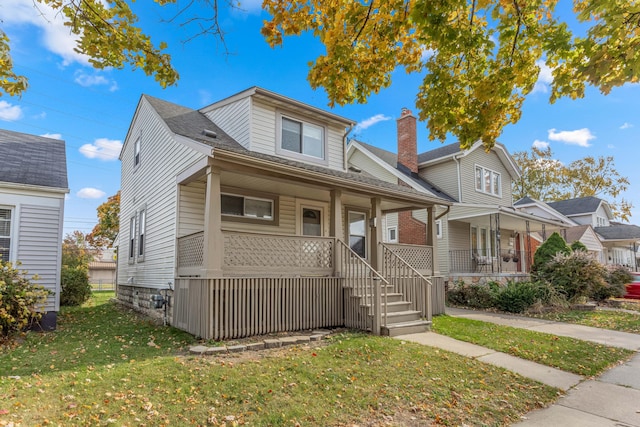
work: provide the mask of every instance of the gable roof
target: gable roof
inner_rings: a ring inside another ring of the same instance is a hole
[[[529,212],[531,208],[537,208],[547,213],[548,216],[554,218],[558,220],[566,223],[572,226],[578,225],[576,222],[551,207],[548,203],[540,201],[536,199],[527,196],[520,199],[514,203],[514,207],[519,210]]]
[[[43,137],[6,130],[0,130],[0,181],[10,183],[68,189],[65,142],[61,140]]]
[[[245,156],[255,159],[275,163],[284,166],[289,166],[320,174],[370,186],[378,187],[428,199],[435,203],[443,203],[440,197],[433,195],[426,195],[411,188],[389,183],[370,176],[353,172],[346,172],[271,155],[248,150],[227,134],[205,115],[200,111],[181,106],[146,95],[143,96],[166,124],[172,132],[211,147],[215,150],[220,150]],[[210,132],[205,134],[204,129],[216,133],[214,138]]]
[[[412,182],[421,188],[432,194],[442,198],[450,202],[456,202],[457,200],[434,185],[420,177],[419,175],[413,173],[408,169],[402,165],[399,165],[397,159],[397,155],[391,152],[360,141],[354,140],[353,142],[361,146],[370,152],[393,169],[402,175],[402,179]]]
[[[483,141],[478,141],[466,150],[461,149],[458,143],[448,144],[432,150],[418,154],[418,167],[433,164],[441,163],[450,159],[463,157],[478,149],[484,149]],[[520,170],[510,154],[503,144],[496,142],[494,146],[491,150],[496,153],[513,178],[520,178]]]
[[[640,240],[640,227],[632,224],[626,224],[614,223],[607,227],[595,227],[594,230],[605,240],[628,240],[626,241]]]
[[[603,200],[593,196],[584,197],[564,200],[553,202],[548,202],[547,204],[562,214],[567,216],[583,214],[596,212]]]

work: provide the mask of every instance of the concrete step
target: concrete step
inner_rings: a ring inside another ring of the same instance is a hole
[[[381,327],[381,334],[392,337],[402,335],[414,334],[416,333],[427,332],[430,330],[432,322],[424,320],[416,320],[418,321],[405,322],[399,323],[389,324],[385,327]]]
[[[410,322],[420,320],[421,311],[406,310],[405,311],[393,312],[388,312],[386,316],[388,325],[391,324]],[[383,323],[385,316],[383,313]]]

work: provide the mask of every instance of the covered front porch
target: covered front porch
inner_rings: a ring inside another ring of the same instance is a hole
[[[319,174],[313,170],[302,170],[231,152],[227,157],[220,155],[181,177],[178,181],[175,299],[173,317],[173,325],[205,338],[222,339],[284,331],[343,326],[392,335],[395,325],[422,327],[429,322],[433,313],[444,312],[443,278],[433,278],[435,258],[433,226],[427,246],[382,244],[381,218],[385,212],[426,208],[433,225],[434,201],[410,189],[397,191],[398,186],[361,179],[352,180],[347,173]]]
[[[468,281],[489,280],[501,282],[512,280],[524,280],[528,279],[536,248],[553,232],[563,230],[567,226],[559,222],[545,219],[504,207],[478,207],[453,210],[449,217],[449,272],[450,280],[463,280]]]

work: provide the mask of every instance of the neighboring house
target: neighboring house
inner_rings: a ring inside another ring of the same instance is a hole
[[[438,207],[436,213],[437,254],[439,273],[451,280],[503,280],[526,278],[532,261],[535,234],[567,227],[566,223],[559,220],[548,219],[517,211],[512,203],[511,182],[519,177],[518,167],[504,146],[498,142],[488,153],[480,141],[467,150],[461,150],[458,144],[447,145],[419,154],[417,152],[416,119],[409,110],[404,109],[398,121],[398,155],[358,141],[350,141],[348,149],[349,164],[380,179],[410,187],[426,194],[435,194],[451,202],[451,206]],[[417,244],[424,242],[426,216],[423,210],[396,214],[390,212],[385,218],[385,240]]]
[[[0,130],[0,210],[0,257],[18,265],[18,269],[28,271],[28,277],[37,276],[36,282],[52,292],[48,298],[44,307],[44,315],[41,321],[42,329],[54,329],[56,325],[56,315],[59,310],[62,236],[65,195],[69,192],[67,178],[65,147],[65,141],[4,130]]]
[[[116,258],[114,249],[105,249],[96,257],[89,264],[88,275],[89,273],[89,281],[94,289],[112,289],[116,279]]]
[[[390,245],[382,244],[382,213],[427,209],[432,219],[437,205],[449,205],[448,199],[347,169],[345,155],[347,134],[355,122],[263,89],[254,87],[196,111],[145,95],[141,96],[121,152],[122,174],[117,296],[121,302],[146,313],[163,313],[167,322],[201,337],[217,339],[321,327],[346,326],[390,334],[423,330],[428,325],[435,301],[429,289],[442,289],[443,282],[433,278],[435,233],[430,233],[424,246]]]

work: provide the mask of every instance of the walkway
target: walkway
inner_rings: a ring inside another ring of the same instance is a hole
[[[553,405],[527,414],[517,426],[528,427],[540,426],[595,427],[640,427],[640,335],[565,323],[510,315],[470,310],[446,308],[448,315],[494,323],[589,341],[639,352],[626,363],[611,369],[595,379],[586,380],[580,376],[542,365],[469,343],[461,341],[431,332],[399,336],[397,338],[443,349],[501,367],[549,385],[563,390],[567,393]]]

